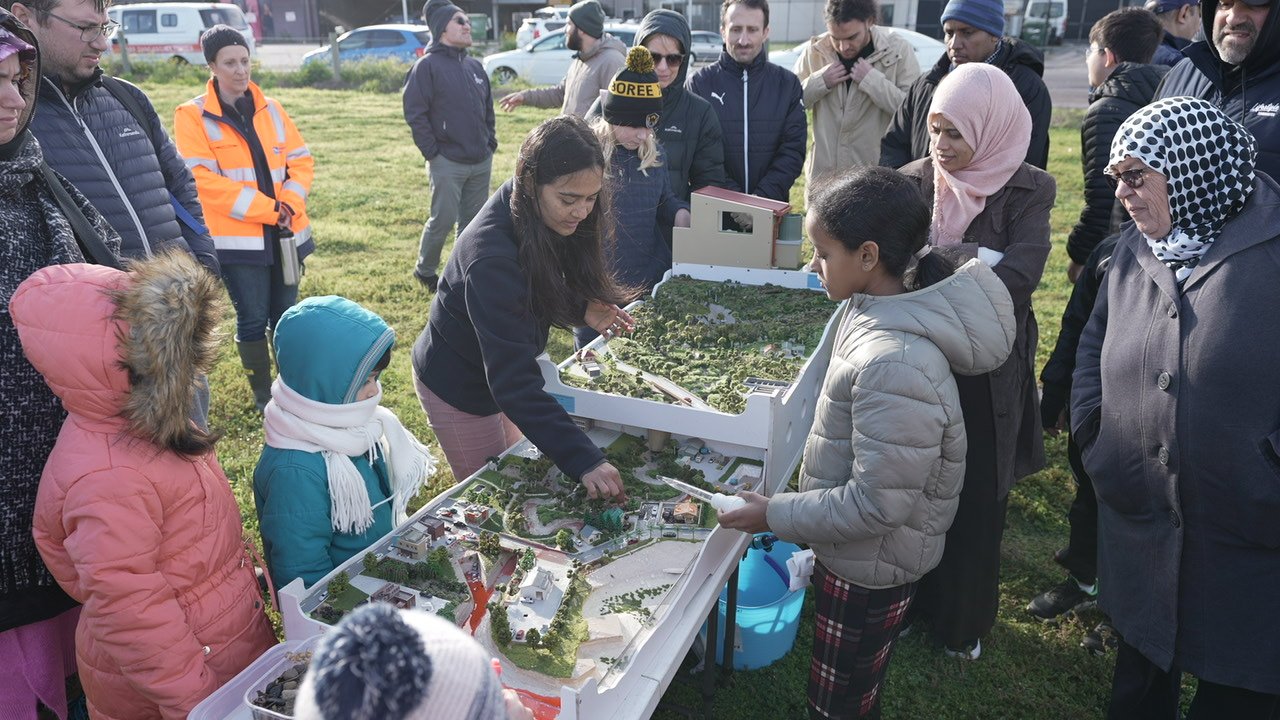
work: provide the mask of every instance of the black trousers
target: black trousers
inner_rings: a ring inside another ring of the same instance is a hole
[[[1067,438],[1067,454],[1070,467],[1077,486],[1075,497],[1068,511],[1069,531],[1069,543],[1067,548],[1054,559],[1061,565],[1079,582],[1087,585],[1095,583],[1097,573],[1098,513],[1096,496],[1091,480],[1083,467],[1079,448],[1071,435]]]
[[[983,638],[994,625],[998,609],[1000,551],[1007,507],[1007,497],[998,497],[996,448],[993,440],[995,423],[987,382],[964,383],[957,377],[966,425],[970,429],[964,482],[955,519],[947,533],[943,557],[937,567],[921,578],[911,616],[930,622],[935,638],[949,648],[960,649]]]
[[[1119,648],[1114,671],[1111,702],[1107,714],[1108,720],[1179,720],[1179,698],[1182,673],[1176,665],[1166,673],[1122,639]],[[1200,680],[1185,720],[1280,720],[1280,696]]]

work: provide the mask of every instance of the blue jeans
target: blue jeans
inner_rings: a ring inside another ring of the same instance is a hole
[[[265,339],[268,327],[274,330],[282,314],[298,300],[298,286],[288,286],[283,283],[280,270],[277,265],[267,266],[236,264],[222,264],[222,275],[236,313],[236,340],[240,342],[253,342]]]

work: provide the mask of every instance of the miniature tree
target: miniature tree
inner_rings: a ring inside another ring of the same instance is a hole
[[[536,555],[532,548],[527,548],[524,552],[519,562],[519,567],[526,572],[532,569],[536,563]]]
[[[510,627],[510,622],[505,609],[500,603],[491,603],[489,606],[489,614],[493,636],[496,642],[504,648],[508,645],[512,637],[512,633]]]
[[[331,596],[337,596],[347,591],[350,587],[350,578],[347,572],[344,570],[337,573],[328,585],[328,591]]]
[[[496,559],[502,550],[497,535],[488,531],[484,531],[479,537],[478,544],[479,550],[482,554],[491,559]]]
[[[514,511],[507,514],[504,519],[504,523],[511,532],[517,533],[521,533],[526,531],[528,527],[527,519],[523,513]]]
[[[556,546],[562,550],[570,552],[576,549],[573,541],[572,534],[568,529],[561,529],[557,533],[555,537]]]
[[[379,560],[372,552],[367,552],[363,558],[363,567],[366,573],[373,572],[378,568]]]
[[[537,628],[531,628],[526,632],[525,641],[529,647],[537,649],[540,646],[541,636]]]
[[[429,561],[434,564],[441,566],[446,566],[449,562],[449,554],[447,549],[443,547],[439,547],[432,551],[429,556]]]

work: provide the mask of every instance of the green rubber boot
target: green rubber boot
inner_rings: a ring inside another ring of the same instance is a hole
[[[256,408],[260,414],[271,399],[272,369],[268,341],[265,339],[251,342],[245,342],[237,341],[237,346],[242,363],[247,375],[254,397]]]

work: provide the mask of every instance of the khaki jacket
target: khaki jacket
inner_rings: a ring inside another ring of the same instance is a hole
[[[860,83],[840,83],[833,88],[827,88],[822,76],[825,67],[840,60],[827,32],[812,38],[794,69],[802,84],[804,106],[812,111],[813,141],[806,164],[807,187],[812,187],[817,178],[859,165],[876,165],[879,159],[881,138],[910,87],[921,73],[910,42],[889,29],[873,26],[871,32],[875,50],[868,59],[873,68]]]
[[[771,530],[783,540],[808,543],[821,563],[843,579],[867,588],[895,587],[918,580],[941,560],[946,533],[956,513],[965,470],[966,434],[954,373],[973,375],[999,368],[1011,351],[1016,333],[1014,304],[1004,284],[988,266],[971,260],[952,276],[928,288],[895,296],[854,295],[843,314],[804,453],[799,493],[780,493],[770,501],[766,515]]]
[[[606,90],[613,77],[625,64],[627,49],[623,43],[611,34],[605,33],[590,52],[579,52],[569,67],[564,82],[557,86],[523,91],[524,104],[534,107],[547,108],[561,107],[561,114],[585,118],[589,109],[598,98],[601,90]]]

